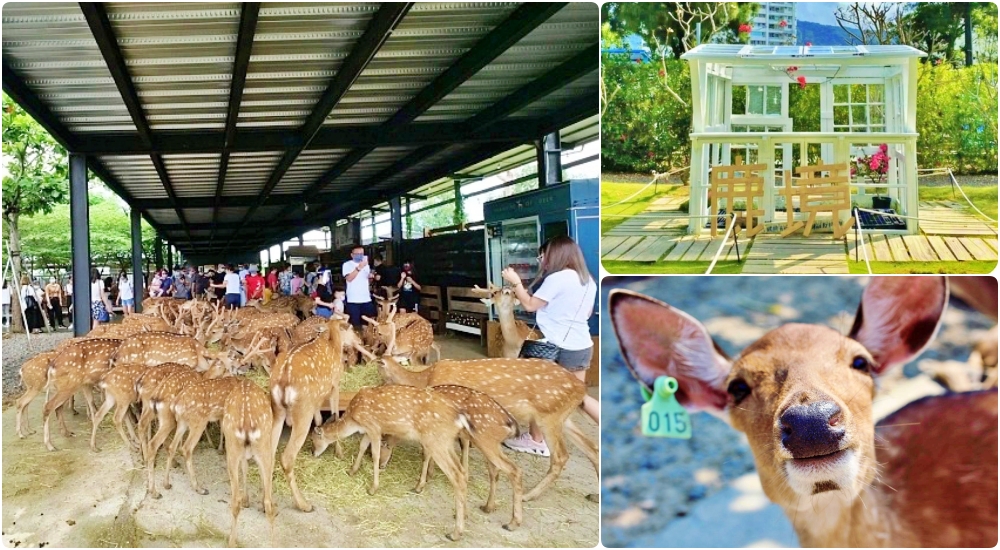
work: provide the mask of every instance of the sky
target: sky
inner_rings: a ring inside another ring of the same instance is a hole
[[[798,20],[802,20],[829,25],[836,25],[834,14],[838,6],[847,3],[829,2],[799,2],[796,8],[796,16]]]

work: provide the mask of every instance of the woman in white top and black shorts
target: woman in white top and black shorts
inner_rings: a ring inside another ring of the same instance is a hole
[[[565,235],[549,240],[539,252],[540,274],[533,283],[534,292],[530,294],[513,268],[506,268],[502,273],[503,278],[514,286],[515,295],[525,310],[529,312],[536,312],[536,322],[546,341],[559,347],[559,352],[555,361],[583,381],[592,359],[593,347],[588,322],[593,313],[598,286],[587,269],[581,249],[572,239]],[[542,438],[540,430],[532,423],[530,432],[514,440],[509,440],[504,444],[514,450],[548,456],[548,449]],[[587,395],[582,406],[584,410],[595,422],[599,422],[599,402]]]

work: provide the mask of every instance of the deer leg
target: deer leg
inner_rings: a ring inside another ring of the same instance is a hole
[[[241,467],[242,485],[243,489],[241,506],[244,508],[249,508],[249,494],[248,477],[249,461],[244,454],[243,460],[241,461],[242,469]]]
[[[193,489],[199,494],[204,495],[208,494],[208,490],[200,486],[197,480],[193,464],[193,451],[201,437],[202,432],[206,432],[207,422],[201,421],[190,425],[190,433],[181,450],[185,460],[185,464],[190,478]],[[177,432],[180,433],[180,425]],[[244,466],[244,471],[246,470],[246,466]]]
[[[281,465],[288,481],[297,507],[304,512],[311,512],[313,509],[312,505],[306,500],[298,489],[295,477],[294,470],[295,459],[305,440],[310,430],[310,424],[306,415],[298,415],[300,418],[293,422],[291,435],[281,458]]]
[[[381,443],[384,448],[383,452],[380,456],[380,461],[379,465],[380,469],[385,469],[390,460],[395,447],[399,440],[393,436],[386,436],[385,440]]]
[[[64,414],[66,409],[65,404],[64,404],[56,408],[56,414],[59,421],[61,430],[67,438],[74,437],[75,433],[70,430],[66,423]]]
[[[470,440],[468,436],[463,436],[459,438],[462,450],[462,465],[465,475],[467,481],[469,477],[469,464],[470,444]]]
[[[349,472],[352,476],[356,474],[360,467],[363,458],[371,441],[367,433],[365,433],[360,443],[359,450],[354,462]]]
[[[429,476],[433,467],[430,453],[426,450],[423,451],[423,460],[420,478],[419,477],[418,483],[413,490],[413,492],[419,494],[424,490]]]
[[[331,412],[331,420],[336,421],[339,417],[339,395],[340,397],[339,386],[334,389],[329,398],[329,404]],[[344,454],[342,443],[338,437],[334,444],[335,454],[337,458],[343,458]]]
[[[139,443],[143,453],[143,459],[145,460],[146,454],[146,450],[151,439],[151,426],[154,412],[152,402],[143,403],[141,412],[138,420],[137,429],[139,437]]]
[[[464,531],[464,521],[467,486],[464,475],[461,471],[460,459],[450,445],[440,446],[433,450],[428,447],[425,448],[454,487],[456,514],[456,524],[454,532],[447,535],[448,539],[455,541],[460,540]]]
[[[133,425],[131,419],[128,414],[129,410],[128,406],[121,402],[116,409],[113,417],[116,428],[126,445],[132,448],[136,448],[136,444],[137,436]],[[128,428],[129,434],[125,434],[125,427]]]
[[[569,435],[570,441],[587,456],[599,478],[598,452],[596,443],[587,437],[573,421],[571,417],[567,417],[564,425]],[[587,499],[594,502],[599,502],[599,493],[592,493],[587,495]]]
[[[28,388],[24,394],[17,400],[16,430],[19,438],[24,438],[28,435],[35,434],[30,429],[27,418],[24,414],[28,406],[38,394],[42,393],[40,389]]]
[[[213,439],[210,433],[208,429],[204,430],[204,436],[208,443],[210,447],[215,447],[215,444]],[[219,449],[220,448],[221,450],[222,446],[222,442],[220,441]]]
[[[513,488],[513,510],[511,522],[503,526],[507,530],[513,530],[521,525],[523,518],[523,493],[522,472],[515,462],[504,453],[499,445],[486,445],[478,447],[485,457],[490,471],[490,500],[494,495],[500,472],[506,474]],[[486,508],[490,505],[489,499],[482,511],[489,512],[494,511],[495,507]]]
[[[170,473],[173,468],[174,458],[183,438],[184,434],[188,431],[189,427],[187,421],[180,419],[177,423],[173,438],[168,448],[167,456],[165,466],[165,476],[163,485],[165,489],[172,489],[172,484],[170,481]]]
[[[217,454],[221,454],[220,455],[224,453],[224,447],[225,435],[221,430],[221,424],[220,426],[220,433],[219,435],[220,439],[219,444],[217,450]]]
[[[88,418],[93,419],[96,411],[93,390],[92,386],[88,385],[84,385],[81,389],[84,396],[85,402],[87,406]]]
[[[268,444],[258,444],[254,451],[254,459],[257,463],[261,474],[263,494],[263,502],[264,510],[269,522],[270,542],[270,546],[274,548],[274,521],[276,513],[276,509],[274,505],[272,491],[272,476],[274,455],[266,452]]]
[[[271,453],[272,455],[276,454],[277,448],[287,415],[286,409],[276,404],[272,400],[272,410],[274,415],[273,419],[271,439]]]
[[[114,406],[115,402],[113,395],[108,394],[100,408],[93,418],[92,437],[91,435],[90,444],[91,450],[96,453],[101,451],[96,444],[96,435],[99,426],[110,409]]]
[[[372,459],[373,463],[373,481],[368,491],[369,495],[374,495],[378,489],[379,481],[379,464],[381,448],[381,433],[376,432],[368,434],[371,446]]]
[[[529,492],[524,497],[525,501],[534,500],[550,485],[559,477],[568,459],[568,454],[565,444],[563,430],[563,419],[573,410],[567,410],[562,419],[549,417],[537,419],[550,451],[550,466],[548,471],[541,481]]]
[[[229,478],[231,493],[230,509],[232,516],[232,523],[227,545],[233,548],[236,544],[238,517],[242,508],[240,504],[241,498],[240,474],[239,470],[243,464],[242,450],[238,442],[234,441],[226,446],[227,456],[227,469]]]
[[[63,420],[62,410],[62,405],[76,392],[72,387],[68,390],[57,391],[55,395],[46,402],[43,411],[43,437],[46,448],[50,451],[57,450],[51,442],[49,424],[50,416],[54,410],[61,420]],[[65,429],[64,420],[62,423]]]
[[[160,447],[169,435],[170,431],[174,428],[175,420],[173,415],[166,411],[161,409],[158,413],[159,425],[156,433],[149,442],[146,448],[145,456],[147,473],[147,493],[157,499],[162,497],[156,489],[154,475],[155,458]],[[166,405],[161,403],[159,406],[165,409]]]

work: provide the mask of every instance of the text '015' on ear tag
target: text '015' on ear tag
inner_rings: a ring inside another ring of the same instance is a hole
[[[685,408],[676,400],[675,393],[679,387],[676,378],[665,376],[659,376],[654,383],[654,388],[651,393],[645,385],[641,385],[642,392],[647,402],[641,406],[641,424],[643,436],[652,437],[664,437],[688,439],[693,435],[689,416]]]

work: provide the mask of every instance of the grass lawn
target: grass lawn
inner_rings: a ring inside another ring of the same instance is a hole
[[[606,270],[612,274],[676,274],[681,275],[704,274],[711,262],[662,262],[658,263],[642,262],[605,261],[601,262]],[[743,265],[738,262],[734,261],[718,261],[713,269],[712,274],[739,274]]]
[[[606,181],[601,181],[601,231],[602,235],[609,231],[627,219],[625,216],[637,214],[646,209],[653,198],[687,192],[683,186],[661,184],[657,186],[651,186],[636,196],[621,204],[616,204],[640,190],[646,184],[638,183],[626,183]],[[614,217],[604,217],[610,215]]]
[[[877,274],[989,274],[995,269],[997,261],[977,261],[943,262],[871,262],[872,271]],[[849,273],[854,274],[868,274],[865,262],[849,261]]]
[[[962,187],[963,190],[976,207],[996,221],[998,214],[998,185],[982,187]],[[954,201],[964,205],[968,204],[957,190],[953,193],[951,186],[941,186],[939,187],[920,187],[918,195],[920,200],[933,201]]]

